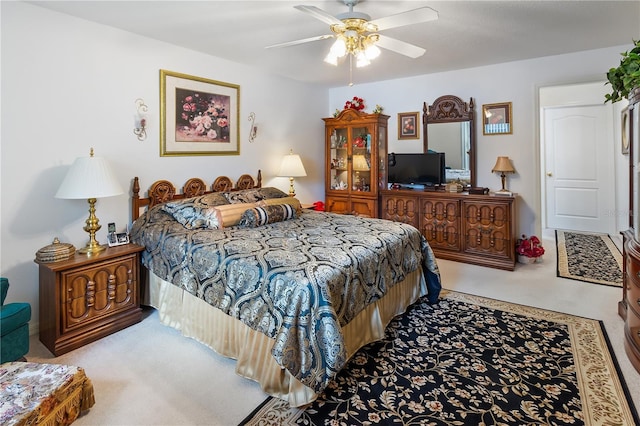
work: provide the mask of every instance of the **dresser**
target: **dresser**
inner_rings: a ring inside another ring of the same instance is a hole
[[[640,159],[640,88],[636,88],[629,96],[629,106],[623,113],[623,146],[626,137],[629,146],[630,206],[629,229],[623,233],[623,284],[622,299],[618,305],[618,313],[625,322],[624,329],[624,339],[625,350],[631,362],[637,371],[640,372],[640,191],[640,171],[638,166]]]
[[[58,356],[141,321],[142,313],[140,306],[140,252],[145,248],[134,244],[127,244],[122,246],[110,247],[95,255],[89,256],[77,253],[69,259],[50,263],[39,262],[39,288],[40,340],[54,355]]]
[[[473,195],[440,191],[404,190],[390,190],[381,191],[381,218],[410,224],[419,229],[429,243],[438,258],[451,260],[507,270],[514,270],[516,261],[515,248],[516,241],[515,230],[515,212],[517,196]]]

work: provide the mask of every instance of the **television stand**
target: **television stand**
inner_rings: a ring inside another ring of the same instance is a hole
[[[409,224],[417,228],[428,241],[437,258],[514,271],[516,262],[515,243],[515,203],[518,196],[473,195],[466,193],[430,190],[423,191],[399,189],[390,189],[381,191],[381,218]]]

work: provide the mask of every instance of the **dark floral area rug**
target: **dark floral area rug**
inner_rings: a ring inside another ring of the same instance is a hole
[[[430,305],[421,299],[389,325],[385,339],[367,346],[354,355],[349,364],[315,402],[301,409],[290,408],[286,402],[276,398],[269,398],[243,421],[242,425],[498,425],[629,425],[640,424],[610,348],[603,326],[600,321],[454,292],[445,292],[437,305]]]
[[[582,233],[556,230],[557,256],[557,276],[570,279],[611,286],[622,287],[622,254],[609,235],[605,234]]]

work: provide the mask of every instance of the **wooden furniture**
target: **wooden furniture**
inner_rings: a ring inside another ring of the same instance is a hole
[[[108,248],[96,255],[88,256],[77,253],[69,259],[51,263],[39,262],[39,288],[40,340],[54,355],[58,356],[136,323],[142,320],[139,291],[140,279],[140,252],[145,248],[134,244]]]
[[[445,158],[447,169],[447,182],[459,182],[465,186],[476,186],[476,175],[475,171],[476,157],[475,116],[473,97],[468,104],[458,97],[451,95],[446,95],[438,98],[430,106],[424,101],[423,108],[423,142],[424,152],[432,151],[445,153]]]
[[[637,165],[640,160],[640,88],[636,88],[629,96],[628,116],[628,127],[625,127],[623,138],[628,137],[630,153],[629,157],[630,185],[630,228],[623,233],[623,290],[622,299],[618,305],[618,312],[625,322],[624,328],[625,342],[624,340],[625,350],[632,364],[639,373],[640,371],[640,193],[640,171]]]
[[[474,195],[439,191],[399,190],[381,190],[381,218],[408,223],[419,229],[431,246],[435,254],[439,258],[508,270],[514,270],[516,261],[515,248],[515,206],[516,196]]]
[[[351,109],[345,109],[336,117],[324,118],[325,126],[326,163],[325,168],[325,211],[346,214],[355,214],[372,217],[378,217],[378,198],[379,190],[386,188],[387,158],[387,124],[389,116],[381,114],[367,114]]]

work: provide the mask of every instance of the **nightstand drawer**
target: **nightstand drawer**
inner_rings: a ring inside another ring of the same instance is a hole
[[[82,327],[90,327],[97,321],[101,321],[106,316],[113,315],[120,311],[138,307],[137,259],[137,255],[133,254],[113,261],[107,261],[71,270],[61,274],[61,281],[62,289],[60,297],[62,319],[61,328],[61,333],[67,333]]]

